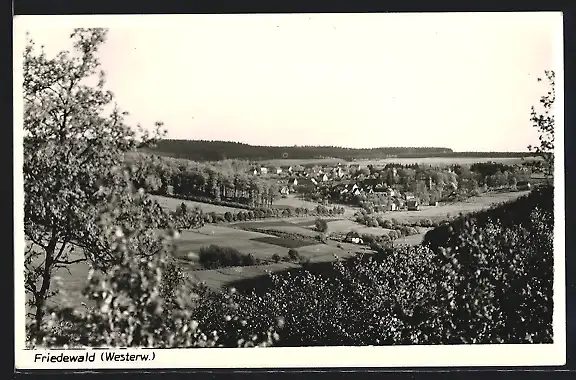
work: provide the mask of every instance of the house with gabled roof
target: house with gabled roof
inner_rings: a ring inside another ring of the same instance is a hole
[[[298,181],[298,186],[299,188],[303,188],[306,190],[310,191],[315,189],[316,188],[316,184],[313,182],[311,178],[300,178]]]
[[[340,165],[336,166],[338,167],[332,168],[331,172],[332,176],[338,177],[341,178],[343,177],[345,173],[341,166]]]
[[[399,197],[395,197],[392,202],[395,206],[395,209],[398,210],[402,209],[404,206],[404,201]]]
[[[269,168],[269,172],[275,174],[281,174],[282,172],[283,171],[281,167],[275,166],[270,166]]]
[[[410,200],[415,199],[415,198],[414,194],[410,193],[411,192],[408,192],[404,193],[404,198],[406,201]]]
[[[359,244],[363,243],[362,239],[359,233],[355,231],[349,231],[345,238],[345,241],[350,243]]]

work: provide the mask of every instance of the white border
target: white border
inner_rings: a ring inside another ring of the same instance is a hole
[[[19,228],[14,230],[15,246],[14,257],[15,271],[15,364],[17,369],[66,369],[171,368],[275,368],[336,367],[369,367],[504,366],[562,365],[566,363],[565,286],[564,156],[563,35],[562,14],[558,12],[541,12],[554,14],[558,19],[558,33],[555,64],[557,93],[556,110],[557,127],[555,133],[556,142],[555,189],[555,266],[553,327],[555,343],[546,345],[479,345],[433,346],[359,347],[270,348],[252,349],[223,349],[217,348],[203,349],[141,350],[87,350],[96,354],[96,362],[72,363],[34,363],[34,354],[45,352],[40,350],[25,350],[24,343],[24,298],[24,282],[24,270],[22,257],[24,246],[24,232]],[[25,26],[30,24],[61,28],[97,26],[102,27],[130,27],[147,25],[156,28],[190,23],[191,19],[215,17],[247,17],[247,15],[173,15],[106,16],[102,15],[86,16],[17,16],[14,20],[14,186],[14,226],[23,226],[23,213],[20,207],[23,203],[22,142],[22,87],[22,53]],[[154,353],[155,360],[147,362],[111,362],[99,360],[101,353],[112,351],[123,353]],[[67,354],[83,354],[86,350],[67,350]],[[408,14],[389,14],[384,17],[401,17],[405,19]],[[348,17],[351,15],[319,15],[314,17]],[[52,355],[60,351],[50,350]],[[371,17],[381,17],[374,13]],[[417,13],[410,17],[419,17]]]

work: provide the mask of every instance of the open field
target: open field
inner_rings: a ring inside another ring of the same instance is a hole
[[[154,195],[152,196],[163,208],[171,210],[176,210],[183,202],[191,209],[198,207],[205,213],[213,212],[220,213],[230,212],[247,211],[243,209],[230,207],[211,204],[180,199],[176,198]]]
[[[353,221],[351,220],[340,220],[338,221],[333,221],[328,223],[328,231],[332,232],[345,234],[351,231],[355,231],[361,234],[368,234],[380,236],[389,232],[390,230],[379,227],[369,227]]]
[[[312,237],[318,236],[320,234],[315,229],[315,221],[318,217],[298,217],[296,218],[288,218],[281,220],[266,220],[247,222],[234,223],[232,225],[238,228],[254,228],[271,230],[280,232],[293,233],[305,236]],[[329,217],[331,218],[321,218],[329,223],[337,221],[346,221],[346,219]]]
[[[260,277],[265,277],[267,273],[282,272],[288,270],[299,270],[302,266],[301,264],[289,262],[281,262],[264,265],[245,267],[224,268],[212,270],[202,270],[190,272],[189,277],[194,281],[199,282],[203,282],[208,286],[214,289],[219,289],[234,285],[238,282],[248,281]],[[316,263],[331,262],[337,258],[346,258],[354,256],[357,253],[363,251],[363,247],[345,243],[339,243],[342,248],[338,248],[334,242],[330,242],[327,244],[320,244],[297,249],[302,258],[309,259],[311,263]]]
[[[273,244],[267,243],[253,239],[263,238],[272,236],[260,233],[220,226],[207,225],[196,231],[187,230],[182,232],[179,240],[177,244],[176,257],[185,259],[191,254],[198,254],[201,248],[212,244],[222,246],[232,247],[245,254],[253,254],[256,258],[264,260],[269,260],[273,254],[278,254],[285,257],[289,249]]]
[[[316,245],[309,242],[305,242],[305,241],[279,237],[273,236],[266,236],[268,237],[263,237],[251,239],[254,241],[262,242],[290,249],[294,249],[303,247],[311,245]]]
[[[490,207],[493,205],[504,202],[512,201],[523,195],[527,195],[529,191],[518,192],[486,193],[479,196],[472,197],[464,201],[452,203],[442,204],[438,206],[422,206],[420,211],[397,211],[387,212],[382,214],[385,219],[394,219],[400,222],[415,222],[422,219],[430,219],[433,221],[442,221],[447,219],[447,215],[456,216],[460,213],[464,214],[479,211]]]
[[[290,194],[285,198],[280,198],[274,202],[273,206],[279,208],[307,208],[310,210],[315,209],[319,204],[319,203],[303,200],[299,198],[294,194]],[[336,204],[331,204],[326,207],[343,207],[345,211],[342,217],[349,217],[359,210],[359,208],[346,205]]]
[[[59,290],[59,293],[52,297],[47,301],[47,305],[51,306],[66,307],[73,307],[80,308],[82,302],[90,304],[86,298],[81,294],[87,283],[87,278],[90,268],[89,264],[85,262],[80,262],[68,266],[67,269],[63,268],[57,269],[51,280],[50,290]],[[82,258],[82,254],[79,249],[74,251],[69,255],[69,260],[76,260]],[[28,301],[30,298],[29,294],[25,294]],[[37,259],[43,261],[43,255]]]
[[[289,194],[286,198],[280,198],[273,203],[273,207],[286,208],[307,208],[311,210],[314,209],[320,205],[319,203],[304,200],[300,199],[293,194]]]
[[[423,240],[425,235],[431,228],[422,228],[422,232],[418,234],[410,236],[401,237],[395,240],[394,239],[394,244],[397,245],[409,245],[413,246],[421,244]]]

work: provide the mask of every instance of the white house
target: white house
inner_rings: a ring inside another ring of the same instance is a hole
[[[345,240],[347,242],[356,244],[360,244],[363,242],[359,234],[360,233],[354,232],[356,231],[351,231],[346,235]]]
[[[404,196],[405,194],[405,199],[406,201],[410,200],[415,199],[415,196],[413,194],[409,193],[405,193]]]

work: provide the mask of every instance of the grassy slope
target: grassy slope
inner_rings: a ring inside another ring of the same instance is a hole
[[[171,210],[175,210],[183,203],[185,203],[189,209],[194,209],[192,208],[198,207],[205,213],[213,212],[220,213],[230,212],[247,211],[243,209],[230,207],[211,204],[180,199],[176,198],[154,195],[152,196],[163,208]]]

